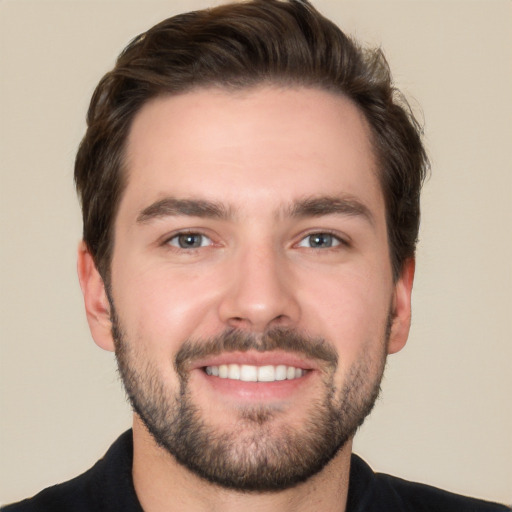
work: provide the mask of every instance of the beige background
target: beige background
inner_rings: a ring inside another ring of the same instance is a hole
[[[510,148],[512,141],[512,38],[511,33],[512,5],[511,1],[455,1],[353,2],[316,0],[316,5],[345,29],[371,44],[383,44],[398,84],[425,113],[427,142],[434,170],[423,194],[423,215],[414,300],[414,320],[408,347],[390,360],[380,403],[358,436],[355,448],[375,469],[494,500],[512,503],[512,369],[512,172]],[[130,413],[119,384],[112,355],[97,348],[89,337],[75,273],[75,250],[82,229],[72,183],[73,155],[83,132],[86,107],[94,86],[130,38],[175,12],[208,5],[209,1],[15,1],[0,2],[1,288],[0,501],[4,503],[30,495],[46,486],[81,473],[100,457],[114,438],[130,424]]]

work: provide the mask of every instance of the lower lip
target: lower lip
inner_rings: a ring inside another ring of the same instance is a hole
[[[195,371],[200,374],[199,377],[215,392],[236,399],[247,401],[273,401],[284,400],[289,398],[313,378],[314,371],[309,371],[299,378],[287,380],[268,382],[249,382],[225,378],[221,378],[207,375],[201,368]]]

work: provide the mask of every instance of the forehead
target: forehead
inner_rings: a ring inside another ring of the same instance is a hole
[[[212,88],[195,90],[181,95],[157,98],[146,104],[135,117],[128,139],[126,156],[127,186],[120,210],[127,204],[140,210],[152,202],[169,195],[187,199],[198,197],[218,202],[225,201],[237,211],[260,205],[276,210],[302,197],[318,195],[348,195],[372,203],[382,203],[369,127],[361,112],[345,97],[317,89],[299,88],[259,87],[254,89],[235,91]]]

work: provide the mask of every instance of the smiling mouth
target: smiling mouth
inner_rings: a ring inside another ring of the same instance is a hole
[[[222,364],[217,366],[207,366],[203,368],[207,375],[226,379],[237,380],[247,382],[271,382],[300,379],[309,371],[304,369],[292,366],[282,365],[268,365],[260,366],[241,364]]]

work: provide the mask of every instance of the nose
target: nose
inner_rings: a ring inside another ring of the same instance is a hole
[[[294,327],[300,319],[300,308],[295,291],[295,283],[289,263],[284,255],[270,248],[261,248],[245,251],[230,262],[228,284],[219,306],[219,315],[222,322],[230,327],[257,333],[262,333],[273,327]]]

